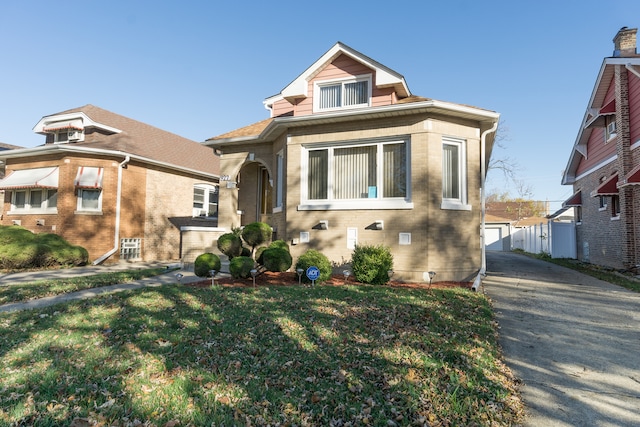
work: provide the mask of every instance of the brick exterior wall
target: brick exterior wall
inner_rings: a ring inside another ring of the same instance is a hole
[[[443,118],[423,115],[401,118],[395,117],[364,122],[335,124],[293,129],[273,142],[225,148],[221,161],[221,175],[235,176],[239,172],[250,172],[253,163],[247,160],[250,152],[254,154],[254,160],[269,168],[271,177],[275,179],[276,154],[286,142],[285,162],[286,166],[285,211],[272,214],[270,224],[277,228],[277,236],[291,243],[300,238],[300,232],[309,232],[310,242],[290,246],[294,261],[308,249],[316,249],[323,253],[338,267],[351,259],[352,250],[347,248],[347,228],[357,228],[359,244],[382,244],[390,247],[394,258],[395,278],[414,281],[424,281],[423,273],[431,270],[437,272],[437,280],[472,281],[481,263],[480,238],[480,202],[479,198],[480,176],[480,131],[476,123],[461,121],[448,121]],[[297,210],[301,199],[300,175],[303,144],[383,138],[408,138],[410,142],[411,182],[413,209],[380,210],[372,209],[332,210]],[[441,210],[442,194],[442,136],[453,136],[466,139],[466,157],[468,202],[472,207],[471,211]],[[256,200],[255,182],[244,184],[245,175],[241,174],[243,182],[236,188],[226,188],[225,183],[221,183],[220,198],[220,226],[229,229],[240,224],[236,211],[238,200],[246,206],[250,206],[249,200]],[[411,245],[399,245],[399,233],[411,233]],[[321,220],[329,220],[329,230],[319,230],[312,228]],[[377,220],[384,220],[384,230],[372,230],[371,225]]]
[[[7,171],[55,166],[59,167],[59,179],[57,213],[10,213],[12,191],[6,191],[4,195],[4,211],[0,224],[12,226],[13,220],[19,220],[22,227],[36,233],[56,233],[72,244],[82,246],[88,250],[90,262],[113,250],[115,244],[119,249],[104,262],[112,263],[120,260],[120,238],[134,238],[142,240],[141,259],[146,261],[161,260],[178,260],[180,256],[180,230],[170,222],[170,217],[190,217],[192,213],[194,184],[208,182],[193,176],[177,174],[173,171],[151,168],[146,164],[131,162],[122,170],[122,195],[119,240],[115,243],[115,234],[118,170],[123,158],[95,158],[79,156],[57,155],[41,156],[38,160],[26,158],[18,162],[8,161]],[[104,168],[102,192],[102,210],[98,212],[83,212],[77,210],[77,191],[73,183],[80,166]],[[44,225],[37,225],[37,220],[44,220]]]

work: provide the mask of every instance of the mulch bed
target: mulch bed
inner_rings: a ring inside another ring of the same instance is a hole
[[[255,277],[255,286],[298,286],[299,282],[298,275],[293,272],[270,272],[266,271]],[[253,282],[252,278],[242,279],[236,279],[229,277],[216,277],[215,284],[225,287],[253,287]],[[471,289],[473,282],[435,282],[431,285],[431,289],[460,288]],[[324,285],[341,286],[346,284],[353,285],[363,285],[352,277],[345,281],[344,276],[338,275],[333,275],[329,281],[322,283]],[[429,289],[429,283],[413,283],[397,281],[392,280],[383,286],[403,288],[416,288]],[[212,280],[209,278],[196,282],[186,283],[185,286],[204,288],[212,286]],[[311,285],[302,283],[305,287]]]

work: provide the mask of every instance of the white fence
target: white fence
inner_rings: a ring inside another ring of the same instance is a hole
[[[571,258],[575,259],[577,256],[575,224],[572,222],[548,222],[547,224],[541,223],[540,224],[520,229],[512,233],[512,249],[520,249],[530,253],[546,253],[550,254],[552,258]]]

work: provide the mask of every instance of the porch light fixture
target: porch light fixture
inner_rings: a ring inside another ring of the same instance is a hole
[[[328,230],[328,220],[320,220],[318,224],[315,226],[314,227],[315,229],[324,230]]]
[[[377,230],[383,230],[384,228],[384,221],[382,220],[376,220],[374,223],[374,228]]]

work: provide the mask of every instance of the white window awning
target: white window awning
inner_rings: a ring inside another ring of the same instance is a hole
[[[46,132],[55,132],[61,130],[72,129],[82,131],[84,128],[82,122],[83,121],[79,119],[75,119],[77,120],[63,121],[48,123],[44,126],[43,131]]]
[[[40,168],[20,170],[13,171],[13,172],[0,181],[0,190],[8,190],[32,188],[58,188],[59,171],[59,167],[49,167],[45,168]]]
[[[102,188],[103,172],[103,168],[95,167],[79,167],[74,183],[75,187],[77,188],[98,189]]]

